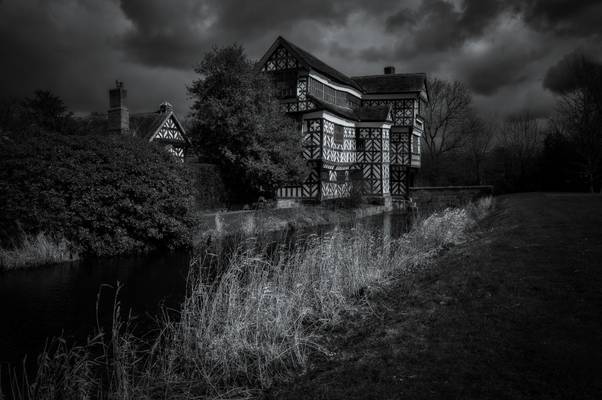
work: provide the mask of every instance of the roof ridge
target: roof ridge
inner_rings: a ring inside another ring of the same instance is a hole
[[[142,112],[130,113],[130,116],[137,115],[147,115],[156,114],[160,114],[162,113],[158,110],[156,111],[150,111]]]
[[[311,53],[279,35],[277,39],[284,42],[287,45],[294,51],[303,59],[312,67],[318,71],[343,84],[354,88],[355,89],[361,90],[361,86],[354,82],[351,77],[326,63]],[[320,70],[324,67],[331,70],[331,71]],[[321,64],[323,65],[315,65],[314,60]],[[337,78],[336,74],[340,75]],[[333,77],[333,71],[335,74]]]
[[[399,76],[418,75],[425,76],[426,78],[426,73],[424,72],[413,72],[409,73],[405,73],[385,74],[361,75],[352,76],[350,77],[351,79],[360,78],[373,77],[394,76]]]

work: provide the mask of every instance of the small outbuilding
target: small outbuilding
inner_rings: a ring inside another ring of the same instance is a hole
[[[127,134],[139,137],[150,142],[159,143],[164,146],[166,150],[183,161],[187,151],[191,144],[189,139],[182,125],[178,119],[171,104],[167,102],[163,102],[156,111],[143,113],[138,113],[130,115],[126,105],[127,91],[123,86],[123,82],[116,81],[116,87],[109,90],[108,131],[112,133]]]

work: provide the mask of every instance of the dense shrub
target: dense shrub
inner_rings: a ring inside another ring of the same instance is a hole
[[[78,246],[84,254],[111,255],[157,247],[176,247],[189,243],[188,208],[190,200],[190,182],[184,166],[161,148],[132,137],[103,135],[71,136],[47,133],[0,136],[0,240],[3,246],[19,246],[22,234],[33,235],[42,232],[59,237],[64,237]]]

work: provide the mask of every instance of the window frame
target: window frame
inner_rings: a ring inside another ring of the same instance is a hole
[[[345,137],[345,127],[341,125],[335,124],[334,125],[334,130],[333,134],[334,142],[335,145],[344,145]]]

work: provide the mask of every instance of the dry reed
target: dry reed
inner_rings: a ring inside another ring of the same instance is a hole
[[[39,233],[38,235],[34,236],[25,235],[20,245],[11,249],[4,249],[0,248],[0,269],[11,269],[22,268],[37,265],[49,264],[79,260],[79,255],[77,251],[69,241],[64,238],[55,238],[49,237],[43,233]]]
[[[118,301],[114,305],[113,330],[109,336],[101,334],[93,338],[87,346],[69,348],[62,343],[54,353],[45,352],[40,358],[38,374],[33,381],[13,386],[13,396],[24,399],[81,398],[95,397],[129,399],[134,398],[244,398],[251,397],[274,383],[306,368],[310,351],[328,352],[320,344],[319,334],[324,327],[336,325],[344,312],[357,305],[359,300],[368,292],[425,266],[443,248],[467,240],[466,231],[492,207],[492,201],[486,198],[467,208],[445,210],[416,222],[410,232],[397,239],[387,239],[360,227],[347,231],[336,230],[321,237],[311,237],[293,249],[268,255],[264,252],[241,249],[234,251],[225,270],[216,275],[202,266],[208,264],[197,261],[192,265],[188,292],[176,321],[165,316],[160,322],[160,332],[152,343],[145,343],[134,336],[128,319],[121,321]],[[92,349],[99,344],[102,349],[100,353]],[[37,397],[42,387],[44,395]]]

